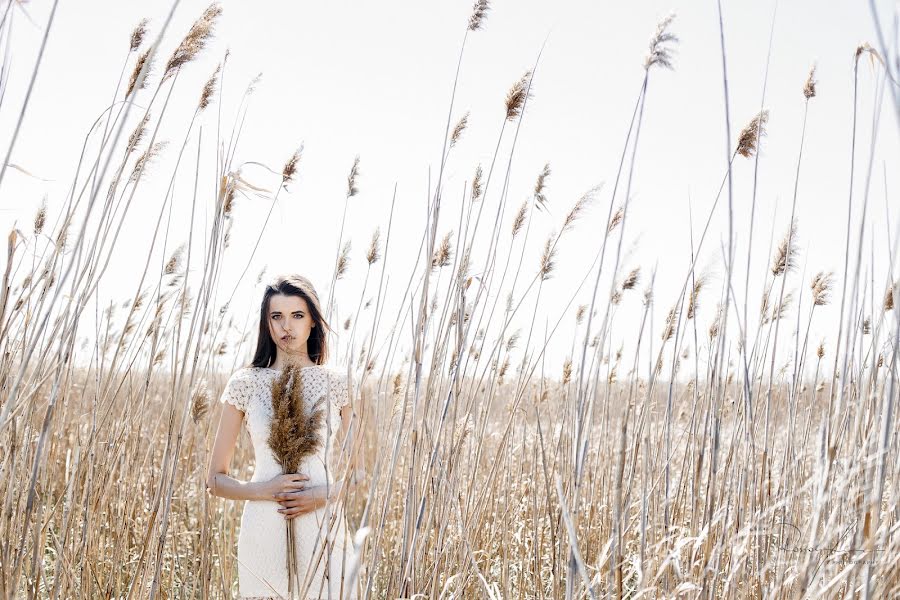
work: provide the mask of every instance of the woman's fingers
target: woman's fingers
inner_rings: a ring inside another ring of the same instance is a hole
[[[296,499],[302,496],[304,490],[296,490],[290,491],[290,490],[275,494],[274,499],[279,502]]]
[[[291,474],[288,476],[290,481],[305,481],[309,479],[309,475],[308,474],[300,473],[294,473],[296,474]]]
[[[283,507],[293,506],[298,506],[307,501],[304,498],[293,495],[289,495],[278,501]]]
[[[283,508],[278,511],[281,514],[286,518],[292,518],[308,513],[311,509],[301,504],[287,508]]]
[[[295,487],[287,488],[275,494],[274,499],[278,501],[296,498],[310,494],[312,490],[303,486],[301,487]]]

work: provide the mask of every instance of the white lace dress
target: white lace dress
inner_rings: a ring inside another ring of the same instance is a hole
[[[348,591],[350,560],[354,550],[341,504],[333,503],[327,506],[293,519],[301,590],[306,586],[307,592],[302,598],[331,598],[337,600],[357,597],[356,587]],[[241,520],[237,551],[240,597],[245,600],[289,598],[286,563],[286,532],[285,519],[278,511],[280,504],[274,501],[246,501]],[[237,370],[230,378],[220,400],[231,403],[244,413],[244,420],[254,447],[255,465],[251,481],[266,481],[281,474],[281,468],[267,443],[272,415],[271,384],[279,372],[275,369],[248,367]],[[302,368],[305,401],[310,405],[326,394],[329,400],[322,405],[326,413],[320,432],[323,443],[317,454],[301,463],[300,472],[309,474],[309,486],[334,484],[337,454],[333,448],[335,437],[340,430],[340,408],[349,403],[349,397],[346,376],[331,368],[317,365]]]

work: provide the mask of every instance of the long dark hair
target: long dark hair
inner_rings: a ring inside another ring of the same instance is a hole
[[[305,277],[294,274],[276,276],[266,287],[260,307],[259,331],[256,351],[251,364],[255,367],[269,367],[276,360],[276,346],[270,334],[268,323],[270,300],[273,295],[280,294],[290,296],[297,296],[303,298],[307,304],[311,316],[316,326],[311,329],[307,344],[307,348],[310,359],[316,364],[324,364],[328,358],[327,333],[332,330],[323,317],[318,296],[312,283]]]

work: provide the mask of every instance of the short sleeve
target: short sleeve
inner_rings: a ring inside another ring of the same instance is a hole
[[[242,369],[237,371],[230,377],[220,398],[220,402],[231,404],[241,411],[245,413],[250,400],[251,384],[244,370]]]
[[[349,395],[349,389],[346,375],[335,372],[332,376],[332,381],[331,392],[330,394],[333,405],[339,409],[349,404],[350,400]]]

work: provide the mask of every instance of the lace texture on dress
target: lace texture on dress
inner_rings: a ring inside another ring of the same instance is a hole
[[[262,368],[243,368],[234,372],[229,379],[220,398],[220,402],[232,404],[241,411],[246,413],[253,400],[260,397],[259,390],[263,387],[271,385],[271,374],[276,369]],[[350,403],[347,375],[328,369],[328,385],[330,392],[329,396],[334,406],[340,409]],[[316,398],[326,393],[326,382],[320,377],[310,377],[304,386],[304,391]],[[304,367],[304,370],[310,368],[315,369],[320,367]]]
[[[346,375],[342,374],[333,373],[332,392],[330,396],[334,405],[339,409],[349,404],[349,389]]]

